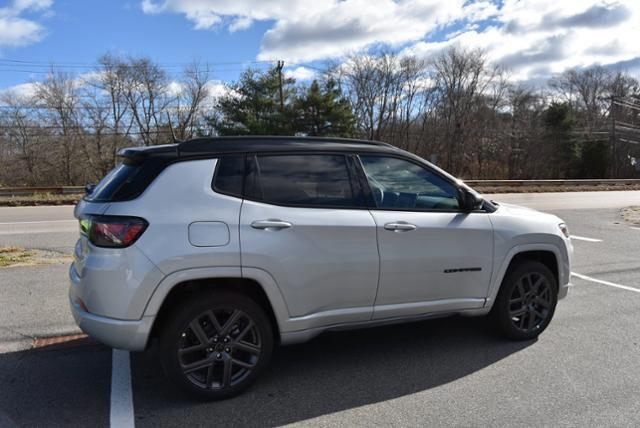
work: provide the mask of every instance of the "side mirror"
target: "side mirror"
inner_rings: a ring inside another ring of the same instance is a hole
[[[87,195],[91,195],[95,189],[96,185],[97,184],[91,183],[87,184],[86,184],[84,188],[86,196]]]
[[[471,192],[465,189],[461,189],[463,197],[463,207],[464,211],[469,212],[482,209],[484,200],[480,195],[474,192]]]

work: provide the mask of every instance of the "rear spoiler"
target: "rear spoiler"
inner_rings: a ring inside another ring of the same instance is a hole
[[[179,157],[178,148],[178,144],[166,144],[168,145],[163,145],[144,147],[134,147],[124,148],[119,151],[117,155],[118,157],[122,158],[123,162],[127,164],[140,164],[150,158],[159,158],[167,161]]]

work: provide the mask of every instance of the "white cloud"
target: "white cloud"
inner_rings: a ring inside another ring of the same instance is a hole
[[[15,100],[19,102],[24,102],[28,100],[34,96],[36,92],[37,88],[37,83],[24,83],[12,86],[0,90],[0,98],[6,96]]]
[[[234,19],[229,26],[229,30],[230,32],[234,32],[242,30],[244,30],[250,27],[253,22],[252,18],[246,17],[241,17]]]
[[[173,12],[182,14],[193,23],[195,29],[206,29],[226,26],[231,32],[247,28],[255,21],[274,21],[273,26],[265,33],[258,59],[281,59],[291,62],[306,61],[339,56],[380,43],[396,46],[421,39],[430,31],[461,17],[464,0],[399,0],[315,0],[310,2],[294,0],[143,0],[142,10],[147,13]]]
[[[316,72],[309,68],[303,66],[299,66],[293,69],[285,69],[284,73],[286,77],[291,78],[298,80],[305,81],[310,80],[316,77]]]
[[[640,0],[358,0],[242,0],[144,0],[141,5],[146,13],[180,13],[191,21],[196,29],[226,28],[231,32],[247,29],[255,21],[270,22],[270,27],[262,38],[258,60],[282,59],[292,63],[343,57],[351,52],[361,52],[375,46],[387,46],[425,57],[430,56],[453,44],[486,50],[488,60],[509,67],[516,79],[529,79],[552,74],[568,68],[600,64],[607,65],[632,61],[640,56]]]
[[[427,58],[454,44],[466,48],[485,50],[489,61],[503,65],[511,70],[515,79],[523,80],[544,78],[572,67],[585,67],[596,64],[609,65],[630,61],[640,57],[640,45],[634,41],[640,40],[640,2],[634,0],[614,1],[588,0],[531,0],[527,1],[505,0],[491,24],[484,28],[458,32],[444,41],[434,42],[419,42],[407,48],[404,52]]]
[[[9,5],[4,7],[0,7],[0,47],[5,46],[14,47],[27,45],[41,40],[44,35],[44,28],[38,23],[21,15],[27,13],[43,11],[49,8],[52,4],[52,0],[16,0]]]

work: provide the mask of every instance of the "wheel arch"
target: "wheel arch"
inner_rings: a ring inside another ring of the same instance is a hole
[[[522,245],[513,247],[504,259],[502,264],[495,277],[492,281],[490,292],[485,306],[492,306],[495,300],[504,278],[510,269],[518,263],[524,260],[533,260],[541,262],[550,269],[554,276],[559,288],[562,278],[561,279],[562,267],[561,265],[563,257],[560,251],[555,245],[549,244],[532,244],[528,245]]]
[[[167,317],[171,313],[171,309],[182,300],[196,293],[211,290],[228,290],[241,293],[252,298],[265,309],[267,315],[270,319],[276,340],[279,340],[283,325],[288,317],[286,306],[275,283],[270,283],[259,278],[243,276],[240,268],[213,268],[211,269],[189,269],[169,275],[163,279],[154,292],[145,310],[144,317],[154,317],[153,326],[151,330],[150,339],[154,339],[157,335]]]

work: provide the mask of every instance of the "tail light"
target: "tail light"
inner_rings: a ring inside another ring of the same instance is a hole
[[[92,244],[99,247],[118,248],[124,248],[130,246],[140,237],[149,224],[144,219],[136,217],[110,216],[89,216],[80,219],[80,229],[82,234],[86,235]]]

